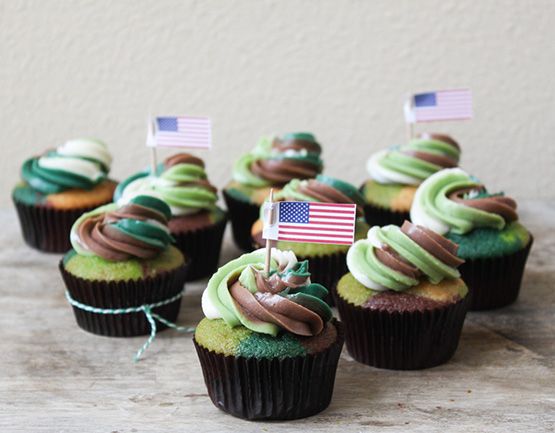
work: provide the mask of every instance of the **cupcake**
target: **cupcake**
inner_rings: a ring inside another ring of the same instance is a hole
[[[22,180],[16,185],[12,193],[12,198],[17,210],[24,239],[29,246],[45,252],[65,252],[71,248],[69,241],[69,233],[72,225],[82,213],[89,211],[101,205],[111,202],[116,183],[107,177],[112,159],[104,143],[90,139],[78,139],[69,141],[54,150],[46,151],[43,155],[25,160],[21,170]]]
[[[336,370],[343,343],[343,331],[340,323],[332,319],[332,311],[322,299],[328,294],[326,288],[311,281],[307,261],[298,262],[293,252],[273,249],[269,277],[263,270],[265,249],[245,254],[221,267],[209,281],[202,297],[202,308],[206,317],[198,324],[194,337],[194,343],[198,354],[209,396],[216,407],[235,416],[250,420],[281,420],[308,417],[324,410],[329,404],[332,396]]]
[[[349,250],[347,257],[348,273],[342,277],[337,286],[336,304],[345,328],[347,349],[353,358],[362,363],[381,368],[404,370],[429,368],[447,362],[456,351],[469,302],[468,290],[457,269],[463,261],[456,256],[457,248],[455,244],[432,231],[405,221],[401,227],[390,225],[382,227],[374,226],[369,230],[367,238],[356,242]]]
[[[271,188],[276,192],[288,182],[295,178],[302,179],[313,178],[322,171],[323,164],[320,158],[321,148],[313,135],[309,133],[291,133],[281,137],[270,138],[264,137],[257,144],[253,151],[242,156],[235,164],[233,170],[233,180],[224,188],[223,193],[231,220],[234,240],[238,247],[246,251],[252,250],[251,233],[252,224],[258,219],[260,206],[267,198]]]
[[[462,277],[468,286],[472,296],[471,310],[493,309],[513,303],[518,297],[525,265],[532,243],[532,235],[518,220],[516,201],[500,193],[492,194],[476,179],[459,168],[442,170],[430,177],[418,188],[411,210],[411,221],[443,235],[459,245],[458,254],[465,262],[460,269]]]
[[[179,153],[168,158],[158,166],[157,177],[151,176],[150,170],[145,170],[130,177],[119,184],[114,195],[114,201],[121,205],[125,204],[138,195],[147,195],[154,196],[166,202],[170,207],[172,216],[168,223],[171,234],[175,240],[175,244],[191,262],[187,276],[188,281],[210,276],[217,268],[227,217],[226,213],[216,205],[218,199],[217,190],[207,179],[204,163],[200,158],[186,153]]]
[[[332,203],[342,203],[357,204],[357,217],[355,239],[361,239],[365,237],[369,227],[364,220],[364,199],[358,190],[349,183],[323,175],[318,175],[315,179],[301,180],[295,179],[286,184],[282,190],[274,196],[276,201],[298,201]],[[340,277],[347,272],[345,259],[349,246],[345,245],[306,243],[283,241],[277,241],[277,249],[293,251],[300,260],[309,260],[311,269],[312,280],[324,285],[333,291]],[[263,223],[261,217],[253,225],[251,231],[253,244],[257,248],[262,247],[265,242],[262,237]]]
[[[169,207],[162,201],[150,196],[136,196],[127,205],[108,204],[84,214],[76,221],[71,230],[71,243],[73,247],[60,261],[60,268],[78,325],[86,331],[101,335],[125,337],[151,333],[151,325],[147,318],[147,307],[149,312],[171,322],[175,321],[179,312],[186,271],[186,265],[182,253],[170,244],[172,240],[167,223],[171,215]],[[87,311],[95,308],[102,309],[127,309],[136,311],[115,314]],[[161,329],[166,328],[162,322]]]
[[[444,168],[454,167],[458,165],[460,154],[459,145],[450,136],[439,134],[422,134],[417,138],[404,145],[391,147],[376,153],[370,157],[367,163],[367,168],[370,178],[360,187],[366,201],[365,212],[367,222],[371,225],[383,225],[390,224],[401,225],[403,221],[409,219],[409,212],[418,185],[429,176]]]

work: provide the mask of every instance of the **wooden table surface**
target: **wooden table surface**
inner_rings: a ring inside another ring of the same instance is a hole
[[[535,243],[529,259],[519,300],[513,306],[492,312],[469,313],[457,353],[446,365],[423,371],[401,372],[375,369],[357,363],[344,351],[339,364],[332,403],[329,408],[319,415],[300,421],[260,423],[242,421],[217,410],[209,400],[191,337],[171,330],[160,333],[141,361],[135,364],[130,360],[145,338],[114,339],[88,334],[77,327],[71,309],[65,301],[63,284],[57,268],[59,256],[40,254],[23,245],[13,210],[0,210],[0,301],[1,350],[0,355],[0,432],[215,432],[219,431],[262,432],[315,431],[319,432],[402,431],[428,432],[435,431],[544,432],[553,431],[555,422],[555,205],[539,202],[521,203],[521,219],[534,234]],[[194,325],[201,319],[200,294],[205,285],[203,281],[188,285],[180,316],[181,325]],[[228,260],[237,254],[227,234],[222,261]]]

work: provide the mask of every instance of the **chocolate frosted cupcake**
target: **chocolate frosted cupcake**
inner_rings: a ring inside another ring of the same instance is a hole
[[[441,171],[427,179],[417,190],[411,212],[412,221],[445,236],[459,245],[458,255],[467,262],[460,267],[461,274],[470,289],[472,297],[471,309],[478,310],[497,308],[513,303],[518,296],[525,265],[532,243],[532,236],[518,220],[517,205],[514,200],[501,194],[492,194],[476,179],[460,169],[449,169]]]
[[[402,224],[404,220],[409,219],[409,212],[417,186],[429,176],[444,168],[457,166],[460,156],[460,149],[458,143],[449,136],[440,134],[424,134],[404,145],[393,146],[388,149],[378,152],[371,156],[367,163],[367,168],[370,178],[360,187],[366,201],[365,213],[367,222],[371,225]]]
[[[463,261],[456,256],[457,245],[432,231],[406,221],[401,227],[390,225],[383,227],[374,226],[369,230],[367,239],[356,242],[350,249],[347,256],[347,265],[350,272],[341,278],[337,286],[336,303],[346,330],[346,342],[349,352],[357,361],[380,368],[405,370],[429,368],[448,361],[456,351],[469,302],[468,291],[457,269]]]
[[[302,179],[313,178],[322,171],[323,164],[320,158],[321,148],[312,134],[306,133],[291,133],[282,137],[262,138],[251,152],[244,155],[235,163],[233,171],[233,180],[224,188],[223,193],[229,212],[232,225],[234,240],[239,247],[246,251],[252,250],[251,231],[252,224],[258,219],[260,206],[267,198],[272,187],[275,193],[288,182],[293,179]]]
[[[170,206],[172,217],[168,223],[172,235],[175,239],[176,245],[191,262],[187,278],[193,280],[206,277],[212,274],[217,268],[223,236],[227,220],[227,214],[215,204],[218,200],[217,189],[207,179],[204,163],[201,159],[186,153],[179,153],[168,158],[158,166],[157,177],[151,176],[150,169],[140,172],[130,177],[119,184],[114,195],[114,200],[119,204],[125,204],[138,195],[149,195],[154,196],[164,201]]]
[[[293,252],[272,249],[271,271],[269,276],[262,271],[266,252],[261,250],[246,254],[220,268],[210,280],[202,298],[202,305],[206,318],[199,323],[194,336],[194,343],[198,354],[209,396],[216,407],[238,417],[251,420],[281,420],[308,417],[324,410],[329,404],[332,396],[336,370],[343,342],[342,324],[333,320],[331,310],[323,300],[328,291],[322,286],[311,282],[307,262],[298,262]]]
[[[97,334],[111,336],[130,336],[148,334],[152,330],[145,313],[150,312],[172,322],[176,320],[179,311],[186,271],[186,267],[182,253],[170,244],[172,240],[167,226],[171,211],[164,202],[150,196],[137,196],[124,206],[109,204],[82,215],[75,223],[71,231],[71,242],[73,249],[66,254],[60,264],[60,269],[67,288],[67,295],[73,306],[78,325],[87,331]],[[106,314],[91,310],[96,309],[125,309],[133,310],[116,314]]]
[[[346,182],[319,174],[315,179],[303,180],[294,179],[290,182],[278,193],[274,197],[276,201],[297,201],[331,203],[340,203],[357,204],[357,218],[355,240],[364,238],[369,228],[364,219],[364,199],[354,186]],[[309,260],[312,274],[312,280],[324,285],[333,291],[340,277],[347,272],[345,259],[349,246],[333,244],[333,237],[329,237],[329,243],[307,243],[283,241],[277,241],[277,249],[293,251],[300,260]],[[262,219],[258,219],[253,225],[251,232],[255,249],[263,246],[265,242],[262,237],[263,223]],[[317,235],[318,239],[326,241],[321,235]]]
[[[90,139],[76,139],[67,142],[56,149],[47,151],[42,155],[25,160],[21,170],[22,181],[16,185],[12,193],[12,198],[17,210],[24,239],[28,245],[41,251],[62,253],[70,249],[69,234],[72,225],[81,214],[111,201],[116,183],[107,178],[112,159],[104,143]]]

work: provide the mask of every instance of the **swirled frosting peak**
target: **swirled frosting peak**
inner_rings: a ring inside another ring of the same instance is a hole
[[[151,176],[150,170],[145,170],[126,179],[117,186],[113,199],[119,204],[125,204],[138,195],[148,195],[156,197],[166,202],[170,207],[171,211],[174,216],[188,215],[215,208],[217,200],[217,189],[208,180],[203,161],[199,158],[187,153],[179,153],[168,158],[158,167],[158,176]]]
[[[311,283],[307,260],[299,263],[292,251],[281,251],[274,248],[272,252],[271,271],[269,275],[265,275],[263,268],[265,252],[260,250],[242,256],[228,263],[218,270],[210,280],[202,298],[202,305],[204,313],[208,319],[222,319],[231,327],[242,325],[255,332],[269,334],[275,336],[282,330],[301,336],[313,336],[319,334],[332,316],[329,306],[322,300],[329,292],[322,285]]]
[[[460,155],[460,147],[450,136],[439,134],[424,134],[404,145],[396,146],[378,152],[371,156],[367,163],[367,169],[371,178],[378,183],[387,184],[419,185],[426,178],[444,168],[457,167]]]
[[[460,276],[457,266],[465,262],[457,257],[457,245],[449,240],[428,229],[405,221],[402,227],[391,225],[382,227],[374,226],[369,230],[367,239],[357,241],[349,250],[347,256],[347,266],[354,278],[367,288],[377,291],[393,290],[398,291],[403,291],[419,284],[421,278],[426,278],[433,283],[437,284],[446,278],[452,279]]]
[[[302,179],[313,178],[322,171],[323,164],[320,158],[321,147],[311,133],[293,133],[278,137],[264,137],[260,139],[256,146],[251,152],[244,155],[235,163],[233,171],[233,179],[239,183],[255,187],[261,187],[273,185],[279,186],[297,178]]]
[[[155,257],[167,248],[172,241],[167,224],[171,215],[169,207],[162,201],[154,197],[148,196],[137,196],[127,204],[120,207],[114,203],[106,205],[84,214],[76,221],[71,230],[70,239],[74,250],[79,254],[89,256],[98,256],[111,261],[120,261],[135,258],[147,259]]]
[[[314,179],[309,179],[303,180],[295,179],[286,184],[282,190],[275,196],[275,200],[310,201],[328,203],[345,203],[357,205],[357,212],[359,216],[363,214],[364,198],[354,186],[344,181],[327,176],[319,175]]]
[[[487,227],[499,230],[503,229],[507,223],[517,220],[518,216],[516,211],[517,205],[514,200],[501,194],[490,194],[478,180],[459,168],[443,170],[431,176],[417,189],[411,209],[411,220],[415,223],[421,225],[441,234],[451,233],[464,234],[481,227]]]
[[[29,184],[32,188],[44,194],[55,194],[70,189],[78,188],[89,190],[106,178],[109,171],[112,159],[104,143],[93,139],[76,139],[68,141],[54,150],[48,151],[39,157],[34,157],[25,161],[22,167],[21,173],[23,180]]]

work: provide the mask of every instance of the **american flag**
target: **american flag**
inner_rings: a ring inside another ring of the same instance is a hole
[[[447,90],[416,94],[412,96],[405,106],[405,118],[408,123],[429,122],[434,121],[471,119],[473,115],[472,102],[472,92],[468,89],[455,89],[451,90]]]
[[[172,117],[156,117],[154,133],[152,138],[149,142],[150,146],[159,147],[210,148],[212,139],[211,134],[211,122],[209,118],[205,117],[183,116],[176,116]]]
[[[353,243],[354,239],[356,216],[356,204],[325,203],[315,202],[279,202],[272,204],[277,215],[276,220],[265,224],[263,238],[270,239],[297,242],[329,244],[342,244],[349,245]]]

